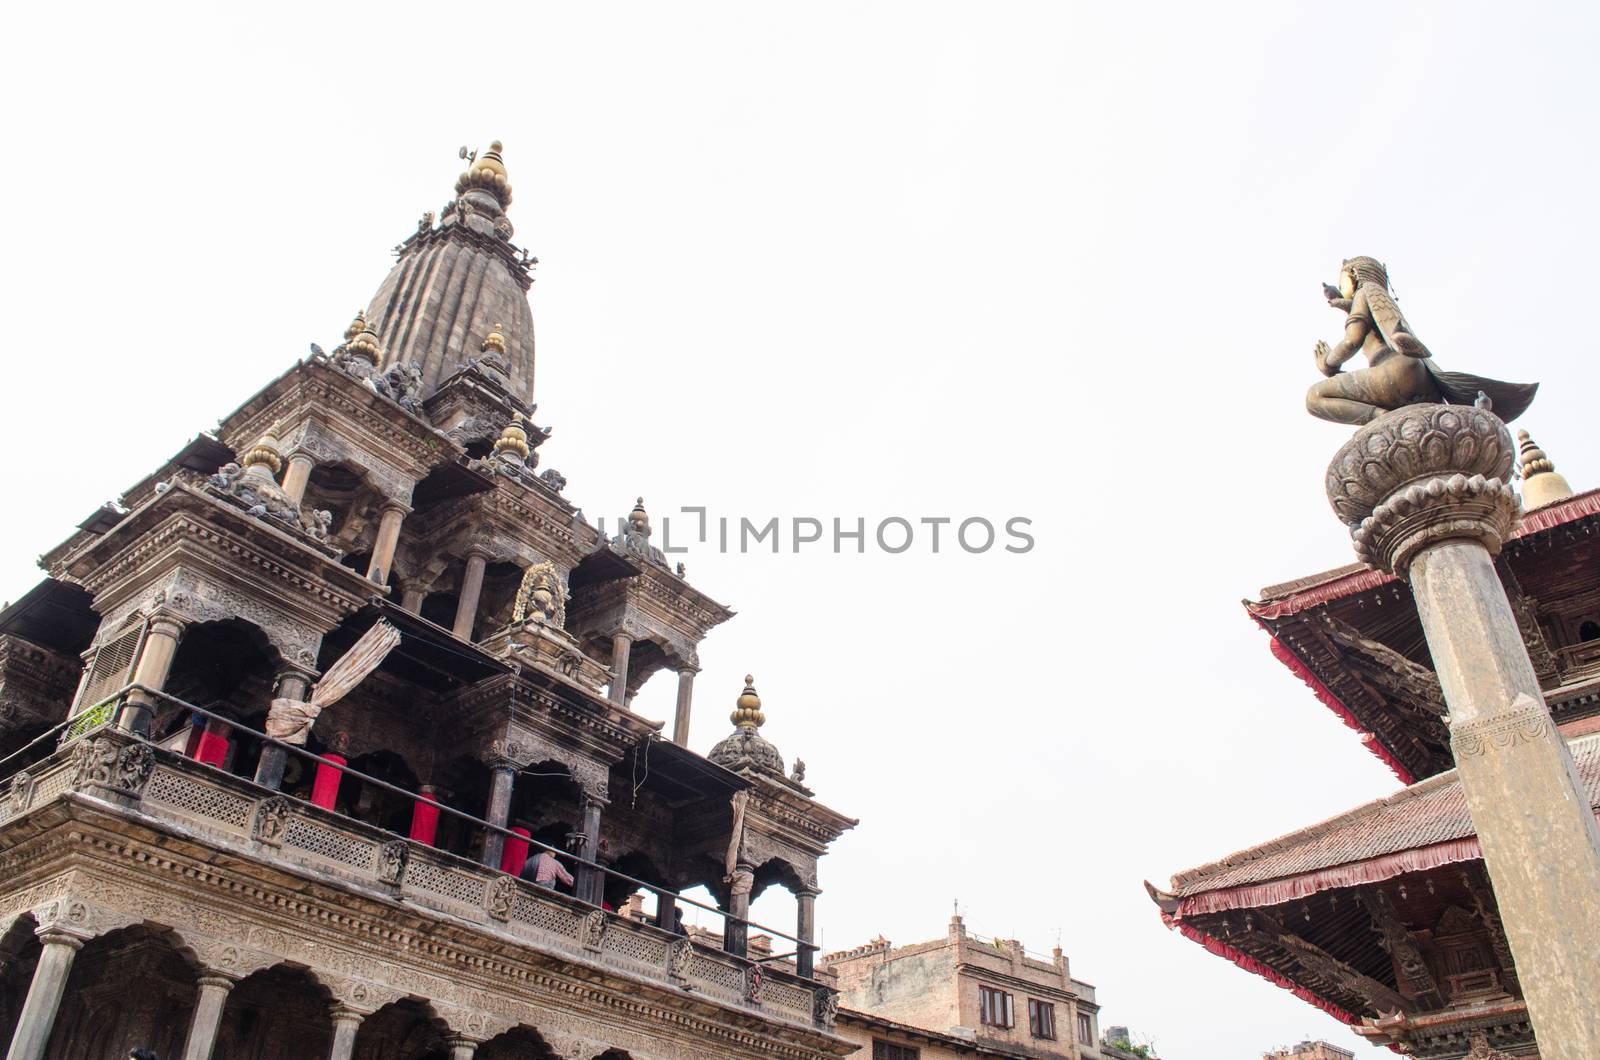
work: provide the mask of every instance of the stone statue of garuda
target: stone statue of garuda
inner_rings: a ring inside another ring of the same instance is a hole
[[[1309,388],[1306,408],[1317,418],[1360,426],[1391,410],[1418,403],[1485,404],[1506,423],[1516,418],[1530,405],[1539,384],[1516,384],[1439,369],[1400,311],[1391,294],[1385,267],[1372,257],[1360,256],[1344,260],[1337,287],[1323,285],[1329,305],[1347,314],[1342,339],[1332,347],[1318,340],[1314,352],[1316,366],[1328,378]],[[1358,354],[1366,355],[1368,367],[1346,373],[1341,366]]]

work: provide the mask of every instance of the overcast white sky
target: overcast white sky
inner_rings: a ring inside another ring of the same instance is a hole
[[[735,518],[1032,517],[1038,546],[1030,554],[874,554],[686,555],[691,580],[741,613],[703,645],[693,746],[719,740],[746,670],[756,674],[774,743],[806,760],[820,799],[863,820],[824,863],[819,915],[828,947],[939,935],[957,897],[971,929],[1047,951],[1059,936],[1076,975],[1099,985],[1105,1023],[1131,1023],[1173,1060],[1238,1060],[1309,1034],[1367,1051],[1332,1019],[1163,929],[1140,885],[1391,791],[1392,777],[1270,654],[1237,602],[1263,585],[1349,562],[1351,549],[1322,495],[1323,467],[1348,431],[1304,414],[1313,342],[1339,330],[1318,289],[1351,254],[1385,259],[1410,320],[1444,366],[1545,385],[1525,424],[1579,488],[1600,481],[1592,446],[1597,30],[1593,5],[830,3],[799,4],[413,5],[25,5],[9,15],[1,192],[13,208],[0,268],[8,304],[0,473],[0,597],[16,598],[39,577],[32,558],[319,342],[329,348],[390,267],[388,249],[452,196],[457,146],[504,139],[518,241],[542,259],[534,291],[540,420],[557,431],[542,453],[588,513],[621,514],[641,492],[657,517],[688,504]],[[669,675],[640,696],[644,714],[670,716]],[[754,914],[786,922],[790,909],[773,893]]]

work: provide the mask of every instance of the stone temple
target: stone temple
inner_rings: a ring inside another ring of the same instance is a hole
[[[47,579],[0,614],[0,1025],[13,1060],[99,1060],[146,1047],[165,1060],[620,1058],[824,1058],[853,1050],[834,1028],[838,997],[813,969],[818,860],[853,820],[821,804],[759,731],[765,717],[753,682],[718,681],[735,707],[733,732],[706,758],[687,749],[698,644],[733,612],[691,585],[654,545],[642,500],[614,538],[603,535],[564,496],[565,478],[538,464],[549,431],[535,425],[531,257],[512,243],[509,176],[498,144],[470,158],[442,212],[423,215],[376,294],[330,352],[316,348],[41,557]],[[752,943],[749,901],[775,883],[797,896],[798,922]],[[672,733],[629,708],[636,691],[661,670],[677,675]],[[718,932],[686,929],[681,914],[701,886]]]

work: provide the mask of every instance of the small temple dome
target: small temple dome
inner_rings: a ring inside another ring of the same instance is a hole
[[[734,732],[717,744],[706,757],[714,763],[735,772],[751,770],[784,778],[784,763],[781,755],[774,745],[759,735],[758,731],[766,719],[761,710],[761,701],[753,685],[753,677],[746,675],[744,688],[730,717],[736,727]]]
[[[1518,430],[1519,451],[1519,467],[1523,484],[1522,489],[1523,505],[1526,510],[1532,510],[1571,497],[1574,492],[1565,478],[1555,471],[1555,465],[1525,430]]]

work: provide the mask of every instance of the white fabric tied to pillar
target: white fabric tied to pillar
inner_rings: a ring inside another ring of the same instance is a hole
[[[268,736],[290,744],[304,745],[315,721],[323,710],[335,704],[373,672],[401,639],[401,632],[386,620],[380,619],[336,662],[312,688],[309,702],[279,697],[271,702],[264,729]]]
[[[725,882],[730,882],[734,880],[743,839],[744,823],[749,795],[748,790],[741,790],[732,796],[731,803],[733,814],[732,834],[725,858]]]

